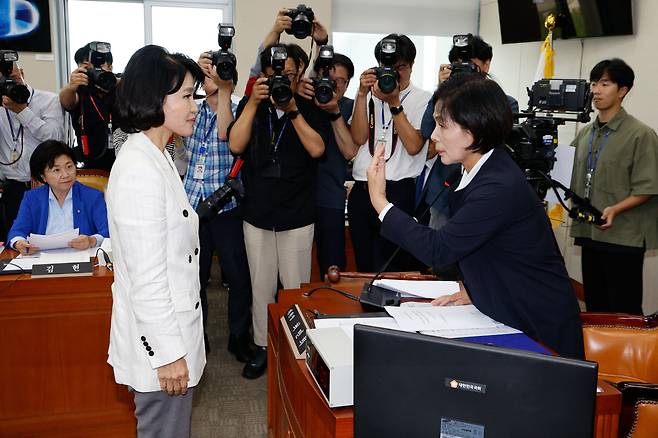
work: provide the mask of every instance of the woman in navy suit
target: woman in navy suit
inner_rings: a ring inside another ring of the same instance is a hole
[[[449,196],[451,218],[440,230],[433,230],[418,223],[386,200],[384,149],[377,151],[368,170],[369,191],[372,202],[382,221],[381,233],[428,265],[439,267],[458,263],[466,290],[442,300],[438,304],[474,304],[478,309],[492,318],[520,330],[564,356],[580,358],[584,356],[581,325],[577,300],[541,201],[526,180],[524,174],[503,148],[512,126],[512,114],[504,92],[495,82],[476,75],[464,75],[444,82],[435,94],[435,117],[437,124],[432,136],[443,164],[460,163],[464,170],[459,186]]]
[[[8,235],[8,240],[11,247],[24,254],[32,254],[40,249],[26,241],[31,233],[40,234],[54,234],[79,229],[80,235],[69,242],[69,246],[81,250],[100,245],[105,237],[109,236],[106,206],[102,192],[77,182],[75,160],[71,149],[61,141],[48,140],[38,145],[30,159],[30,168],[32,176],[44,185],[25,193],[16,218]]]

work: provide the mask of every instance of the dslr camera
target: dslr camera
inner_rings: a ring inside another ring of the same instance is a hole
[[[318,73],[318,75],[313,81],[315,92],[315,97],[318,102],[322,104],[325,104],[331,101],[336,88],[336,83],[330,76],[330,71],[334,64],[334,50],[332,45],[325,45],[320,47],[319,53],[315,63],[315,68]]]
[[[462,74],[467,74],[478,73],[480,70],[478,66],[474,64],[471,60],[474,56],[472,43],[473,35],[469,33],[470,34],[453,35],[453,45],[457,50],[457,58],[462,62],[451,62],[451,72],[450,77],[456,76]]]
[[[0,73],[2,74],[2,78],[0,78],[0,97],[6,96],[16,103],[20,104],[24,104],[28,102],[30,96],[30,92],[26,86],[15,81],[11,76],[13,71],[14,63],[18,61],[18,52],[11,50],[0,50]]]
[[[218,76],[223,80],[232,80],[237,63],[235,55],[229,50],[231,48],[232,40],[235,34],[235,29],[231,24],[224,25],[220,23],[218,26],[218,42],[220,49],[219,51],[215,51],[210,53],[213,66],[216,66]]]
[[[290,29],[285,29],[285,33],[293,35],[298,39],[304,39],[311,35],[313,31],[314,11],[310,8],[303,4],[299,4],[295,9],[288,9],[286,15],[292,19],[292,25]]]
[[[265,83],[269,88],[269,94],[277,105],[284,105],[292,99],[293,95],[291,87],[291,83],[287,76],[283,74],[285,68],[285,64],[288,57],[287,51],[285,47],[280,45],[271,46],[271,65],[274,73],[269,77]]]
[[[101,66],[107,62],[108,55],[111,51],[111,43],[95,41],[90,43],[89,44],[89,62],[93,65],[85,71],[89,79],[89,86],[93,87],[105,93],[109,93],[116,87],[117,79],[113,73],[102,69]]]
[[[386,38],[381,40],[379,49],[380,55],[380,66],[372,69],[377,77],[377,84],[379,88],[383,93],[388,94],[394,91],[398,87],[399,77],[399,73],[392,67],[397,61],[398,57],[396,40],[391,38]]]

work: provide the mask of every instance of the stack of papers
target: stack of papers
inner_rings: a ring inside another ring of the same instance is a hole
[[[76,229],[69,231],[56,234],[45,235],[35,234],[30,234],[27,239],[29,243],[43,250],[67,248],[70,241],[80,236],[79,229]]]
[[[442,296],[454,294],[459,291],[459,283],[452,281],[426,281],[404,280],[397,280],[381,279],[376,281],[372,284],[400,293],[404,297],[418,297],[430,299],[434,299]]]
[[[20,255],[11,260],[12,265],[8,265],[4,268],[4,272],[11,271],[31,270],[34,264],[76,263],[77,262],[89,262],[91,250],[95,253],[96,248],[92,248],[87,250],[78,250],[70,248],[56,250],[40,251],[35,254],[27,256],[25,255]]]

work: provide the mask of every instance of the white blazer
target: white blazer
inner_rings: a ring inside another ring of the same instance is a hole
[[[142,133],[129,135],[112,168],[106,193],[106,200],[114,266],[113,300],[108,363],[113,366],[116,383],[128,385],[141,392],[160,391],[156,368],[185,356],[189,372],[189,388],[198,384],[206,362],[203,337],[202,311],[200,303],[198,217],[189,202],[177,171],[168,153],[162,152]]]

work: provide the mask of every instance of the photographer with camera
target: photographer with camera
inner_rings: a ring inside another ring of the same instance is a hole
[[[302,283],[310,281],[311,255],[316,208],[315,195],[317,160],[324,154],[325,145],[322,139],[327,137],[329,128],[325,115],[311,102],[294,94],[305,68],[296,50],[290,50],[291,45],[273,45],[261,53],[262,72],[249,97],[243,98],[238,107],[235,120],[229,129],[229,143],[232,153],[244,155],[243,178],[247,195],[242,205],[244,222],[243,226],[253,294],[252,312],[255,343],[258,349],[254,359],[244,367],[243,376],[252,379],[263,375],[267,365],[267,305],[273,302],[279,277],[284,288],[297,288]]]
[[[220,78],[211,51],[200,54],[198,63],[205,75],[205,79],[202,85],[207,98],[197,104],[198,110],[192,135],[183,139],[189,160],[183,183],[191,205],[196,210],[201,202],[212,196],[214,192],[222,186],[230,173],[233,159],[227,141],[227,130],[234,117],[237,105],[232,102],[231,96],[238,79],[234,66],[229,79]],[[210,277],[213,255],[216,250],[222,268],[223,278],[229,285],[228,315],[229,329],[229,351],[235,355],[238,361],[245,363],[252,359],[253,352],[250,346],[249,329],[251,322],[251,287],[242,226],[242,218],[236,199],[231,199],[214,217],[205,222],[201,221],[199,230],[200,248],[199,262],[200,266],[201,301],[204,318],[204,332],[208,316],[208,310],[206,290]],[[206,352],[211,348],[205,335]]]
[[[571,228],[571,235],[582,249],[581,260],[585,300],[588,311],[642,314],[643,274],[644,251],[658,248],[658,180],[658,137],[653,129],[626,112],[621,104],[633,86],[635,76],[633,70],[621,58],[600,61],[590,72],[592,101],[598,112],[597,119],[579,131],[571,144],[576,148],[570,188],[579,195],[591,200],[592,205],[602,210],[602,219],[606,222],[599,226],[574,222]]]
[[[77,148],[76,153],[78,160],[83,163],[85,168],[106,170],[110,171],[115,159],[115,153],[112,140],[113,122],[112,108],[114,104],[117,79],[112,72],[112,64],[113,60],[110,43],[100,42],[91,42],[76,51],[74,58],[78,68],[71,73],[70,80],[66,86],[60,90],[59,97],[62,107],[70,113],[72,125],[77,139]]]
[[[47,140],[62,140],[64,136],[64,115],[56,94],[35,89],[26,84],[23,75],[23,70],[18,63],[18,52],[10,50],[0,50],[0,94],[4,110],[0,117],[0,171],[3,189],[1,201],[4,206],[4,214],[0,222],[0,239],[4,240],[17,215],[24,192],[31,188],[31,174],[29,164],[33,152],[39,144]]]
[[[350,81],[354,74],[354,65],[347,56],[333,52],[333,46],[321,46],[313,68],[315,77],[303,79],[298,90],[299,94],[314,100],[317,107],[323,110],[331,125],[329,136],[322,139],[325,143],[325,154],[318,162],[317,191],[317,217],[315,227],[315,234],[320,280],[323,280],[329,266],[336,265],[343,271],[346,265],[345,244],[345,201],[346,195],[345,184],[348,162],[356,155],[358,148],[351,136],[349,123],[353,110],[354,101],[344,96]]]
[[[374,51],[379,67],[366,70],[360,75],[360,86],[356,97],[351,129],[352,139],[360,145],[354,161],[353,176],[356,181],[348,199],[348,213],[350,230],[356,258],[357,270],[364,272],[377,272],[395,249],[395,245],[379,235],[380,226],[368,195],[366,170],[373,156],[376,145],[384,145],[386,153],[387,192],[403,211],[412,214],[414,207],[415,178],[421,173],[427,156],[427,143],[419,131],[422,117],[430,94],[411,84],[410,80],[417,49],[406,35],[390,34],[377,44]],[[408,254],[398,256],[390,266],[393,271],[408,270],[411,266],[411,260]]]

